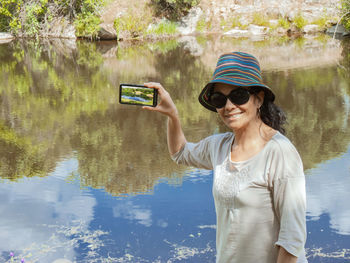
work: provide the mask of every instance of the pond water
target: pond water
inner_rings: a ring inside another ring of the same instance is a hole
[[[261,40],[191,37],[154,43],[131,43],[68,41],[11,42],[0,46],[0,262],[11,262],[10,253],[14,253],[14,262],[55,262],[64,259],[74,262],[215,262],[215,210],[211,192],[212,172],[173,164],[167,152],[166,139],[166,120],[163,116],[142,110],[137,106],[120,105],[118,101],[119,83],[139,84],[148,81],[161,82],[172,96],[178,108],[187,140],[197,141],[211,134],[227,131],[216,115],[204,109],[196,100],[200,90],[210,78],[219,54],[227,51],[242,50],[255,54],[262,63],[264,81],[276,92],[277,102],[288,115],[287,135],[296,146],[304,162],[307,187],[307,218],[308,236],[306,247],[309,262],[350,262],[350,131],[349,127],[350,101],[350,63],[349,44],[345,41],[334,40],[326,37],[310,39],[279,39]]]

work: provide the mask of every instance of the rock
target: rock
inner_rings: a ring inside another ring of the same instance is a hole
[[[179,33],[182,35],[186,35],[195,33],[197,24],[198,21],[203,12],[201,8],[197,7],[195,7],[190,10],[189,14],[180,21],[180,25],[178,28]]]
[[[334,34],[339,35],[340,35],[344,36],[349,35],[349,31],[347,31],[343,25],[339,24],[338,26],[336,25],[331,27],[326,30],[326,33],[329,34],[336,35]]]
[[[117,33],[112,24],[110,24],[102,23],[101,25],[100,23],[100,28],[98,32],[98,36],[100,40],[116,40],[118,36],[117,37]]]
[[[48,32],[44,32],[43,35],[44,37],[61,38],[76,39],[75,33],[75,29],[74,25],[70,23],[66,20],[63,18],[59,18],[54,20],[50,23],[50,29]]]
[[[309,24],[309,25],[304,26],[303,31],[304,33],[309,34],[317,33],[322,31],[321,27],[317,25],[313,24]]]
[[[243,16],[239,18],[239,23],[244,26],[248,25],[250,22],[248,18],[244,16]]]
[[[65,26],[61,32],[61,37],[63,38],[76,39],[75,31],[76,33],[75,26],[72,24],[67,24],[69,25]]]
[[[237,28],[235,28],[224,33],[224,35],[226,35],[236,37],[245,37],[249,35],[249,31],[247,30],[242,30],[236,27]]]
[[[179,43],[182,43],[185,50],[189,51],[191,55],[196,56],[201,56],[203,53],[203,48],[199,44],[194,36],[183,36],[178,39]]]
[[[290,36],[302,36],[304,34],[303,31],[298,28],[294,25],[290,25],[292,26],[287,30],[287,35]]]
[[[276,19],[273,19],[269,20],[269,22],[270,26],[275,27],[277,27],[279,23],[280,22]]]
[[[0,32],[0,44],[5,43],[11,42],[14,38],[14,36],[12,34],[4,32]]]
[[[268,27],[253,25],[252,23],[250,26],[249,24],[248,30],[250,33],[250,34],[255,36],[260,35],[264,35],[268,33],[270,29]]]

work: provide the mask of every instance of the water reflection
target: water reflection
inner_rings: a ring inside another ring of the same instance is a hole
[[[342,200],[350,200],[350,194],[347,187],[350,185],[350,167],[349,163],[350,157],[350,147],[348,152],[340,158],[337,158],[331,161],[326,162],[313,169],[308,172],[312,175],[307,178],[308,192],[308,215],[311,220],[319,220],[322,215],[327,214],[329,215],[329,220],[330,228],[337,233],[343,235],[350,235],[350,222],[348,219],[350,216],[350,207],[349,203]]]
[[[76,173],[78,163],[74,159],[61,162],[50,176],[44,179],[36,178],[27,179],[25,178],[21,179],[16,183],[5,183],[0,184],[0,197],[2,201],[0,204],[0,209],[2,213],[0,220],[0,251],[4,254],[8,254],[12,250],[18,258],[25,257],[34,262],[52,262],[56,259],[65,257],[72,260],[77,256],[72,241],[72,236],[77,233],[84,237],[89,244],[95,245],[100,233],[95,231],[95,238],[92,237],[94,233],[88,230],[88,224],[93,218],[93,209],[96,204],[96,200],[85,191],[84,195],[78,185],[66,182],[67,177]],[[0,256],[0,259],[3,263],[5,259]],[[80,242],[83,240],[76,239],[75,242]]]
[[[256,53],[265,69],[264,78],[277,94],[278,100],[289,116],[288,134],[301,152],[307,169],[346,150],[349,141],[348,122],[349,107],[344,103],[349,93],[347,81],[334,62],[340,59],[339,42],[321,42],[306,40],[302,49],[297,42],[279,41],[252,42],[225,38],[220,40],[181,42],[172,41],[157,43],[142,43],[138,45],[125,44],[119,47],[112,43],[94,43],[82,42],[63,44],[14,42],[0,46],[1,112],[1,177],[15,179],[23,176],[44,175],[54,168],[57,161],[76,151],[79,162],[79,171],[85,184],[106,189],[115,195],[150,191],[159,177],[169,176],[175,167],[169,159],[165,144],[165,118],[144,112],[139,109],[117,104],[118,84],[122,82],[140,83],[151,80],[161,82],[171,93],[178,107],[189,140],[197,140],[223,128],[215,115],[207,112],[197,103],[197,94],[210,77],[218,54],[233,49]],[[293,65],[308,67],[305,69],[291,70]],[[317,68],[309,68],[315,66],[315,54],[319,58]]]
[[[262,65],[265,82],[272,87],[278,98],[277,103],[283,107],[289,118],[287,133],[302,155],[308,178],[309,255],[319,257],[321,249],[325,248],[330,237],[335,239],[337,244],[327,256],[333,260],[333,253],[345,248],[350,229],[347,219],[350,211],[346,202],[347,194],[350,133],[349,124],[350,101],[348,43],[321,39],[305,39],[301,41],[281,39],[253,42],[244,39],[187,37],[178,41],[173,40],[156,43],[123,43],[118,46],[112,42],[14,42],[0,45],[0,145],[1,209],[4,215],[1,219],[0,260],[6,261],[9,250],[31,251],[33,261],[45,262],[42,243],[57,250],[47,257],[47,263],[63,256],[71,260],[98,260],[112,256],[117,262],[179,260],[185,253],[185,262],[214,262],[215,213],[210,193],[211,173],[175,165],[169,158],[166,143],[166,119],[162,116],[141,110],[136,106],[118,105],[118,87],[120,82],[139,83],[146,81],[160,81],[170,92],[177,105],[188,140],[195,141],[213,133],[226,130],[216,115],[205,110],[196,100],[202,87],[210,78],[219,54],[227,51],[240,50],[256,54]],[[323,234],[318,233],[322,224],[326,225]],[[94,243],[91,247],[85,244],[88,240]]]

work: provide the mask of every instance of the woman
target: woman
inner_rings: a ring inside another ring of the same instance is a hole
[[[262,82],[259,63],[255,57],[249,54],[240,52],[233,52],[220,56],[212,80],[204,87],[198,99],[205,108],[218,113],[224,123],[232,132],[210,136],[197,143],[187,143],[182,130],[177,110],[168,92],[159,83],[145,83],[147,87],[158,89],[161,101],[155,108],[143,107],[146,109],[159,112],[168,116],[167,140],[170,153],[175,162],[197,167],[214,170],[213,190],[217,219],[216,247],[217,251],[216,262],[258,263],[269,263],[306,262],[304,247],[306,236],[305,209],[305,180],[302,163],[298,153],[293,145],[284,135],[283,124],[285,120],[283,112],[273,103],[275,96],[269,87]]]

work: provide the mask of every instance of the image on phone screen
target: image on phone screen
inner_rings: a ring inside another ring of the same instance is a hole
[[[157,102],[157,92],[155,89],[146,87],[141,85],[125,84],[121,84],[120,87],[120,95],[119,99],[120,103],[125,104],[135,105],[156,106]]]

